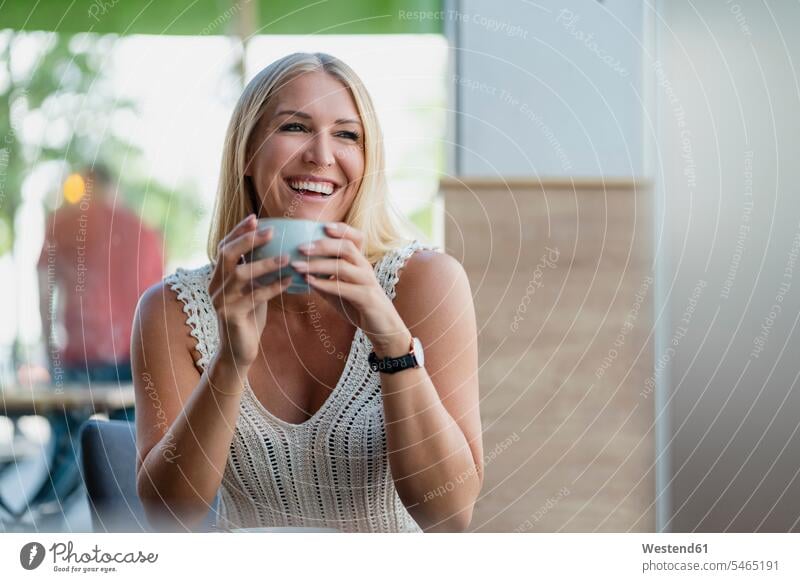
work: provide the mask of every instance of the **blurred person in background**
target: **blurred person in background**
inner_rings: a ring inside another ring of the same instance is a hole
[[[64,184],[64,203],[48,218],[44,243],[37,266],[40,295],[40,310],[52,383],[126,383],[131,381],[130,344],[133,315],[140,295],[150,286],[160,281],[164,274],[163,240],[157,232],[143,224],[137,215],[122,206],[109,170],[100,164],[70,176]]]

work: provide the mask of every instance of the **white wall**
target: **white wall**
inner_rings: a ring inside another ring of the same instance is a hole
[[[800,392],[797,388],[800,298],[800,210],[796,187],[800,182],[800,89],[800,38],[796,33],[800,3],[776,1],[755,4],[725,0],[698,3],[685,0],[660,0],[655,15],[660,65],[648,63],[657,85],[659,140],[655,167],[662,169],[657,181],[657,209],[654,237],[659,262],[657,312],[664,311],[659,322],[660,340],[656,348],[659,408],[664,429],[660,443],[660,528],[676,531],[800,531],[799,433]]]
[[[454,170],[463,176],[620,177],[640,176],[642,171],[641,59],[642,9],[639,0],[570,0],[562,2],[539,2],[476,0],[453,0],[443,14],[455,48],[456,64],[452,81],[456,91],[456,158]]]

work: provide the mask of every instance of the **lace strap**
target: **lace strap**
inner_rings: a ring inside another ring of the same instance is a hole
[[[435,250],[440,249],[440,247],[423,243],[416,239],[406,246],[392,250],[385,255],[378,264],[376,268],[376,272],[378,279],[389,298],[393,300],[396,295],[396,291],[395,287],[399,280],[400,276],[399,272],[411,256],[418,250]]]
[[[187,317],[186,322],[190,329],[190,333],[197,340],[196,348],[200,355],[199,366],[204,370],[216,349],[217,327],[216,315],[208,293],[208,285],[212,268],[210,264],[198,269],[190,270],[179,268],[172,274],[166,277],[164,281],[177,295],[178,299],[184,304],[183,310]]]

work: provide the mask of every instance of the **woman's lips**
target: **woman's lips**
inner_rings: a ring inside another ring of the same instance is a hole
[[[291,186],[294,184],[299,186],[310,185],[312,188],[316,185],[311,181],[298,180],[290,179],[283,180],[291,192],[296,195],[298,194],[309,200],[320,201],[325,201],[336,196],[340,189],[335,183],[329,182],[316,182],[328,185],[326,189],[328,190],[332,187],[333,189],[330,194],[326,194],[309,189],[297,189]]]

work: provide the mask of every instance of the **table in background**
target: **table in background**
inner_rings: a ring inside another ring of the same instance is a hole
[[[0,491],[0,507],[12,517],[12,524],[19,523],[29,510],[36,516],[46,516],[63,512],[63,502],[81,486],[81,480],[79,452],[80,448],[79,435],[81,425],[93,415],[105,413],[111,418],[131,418],[136,396],[132,384],[109,383],[105,384],[92,383],[90,387],[85,384],[63,384],[56,387],[48,385],[8,386],[0,390],[0,416],[9,417],[16,425],[16,420],[23,416],[35,415],[45,417],[51,428],[51,443],[47,476],[32,496],[28,496],[26,505],[22,510],[14,511],[5,502]],[[0,460],[6,465],[17,461],[13,458]]]

